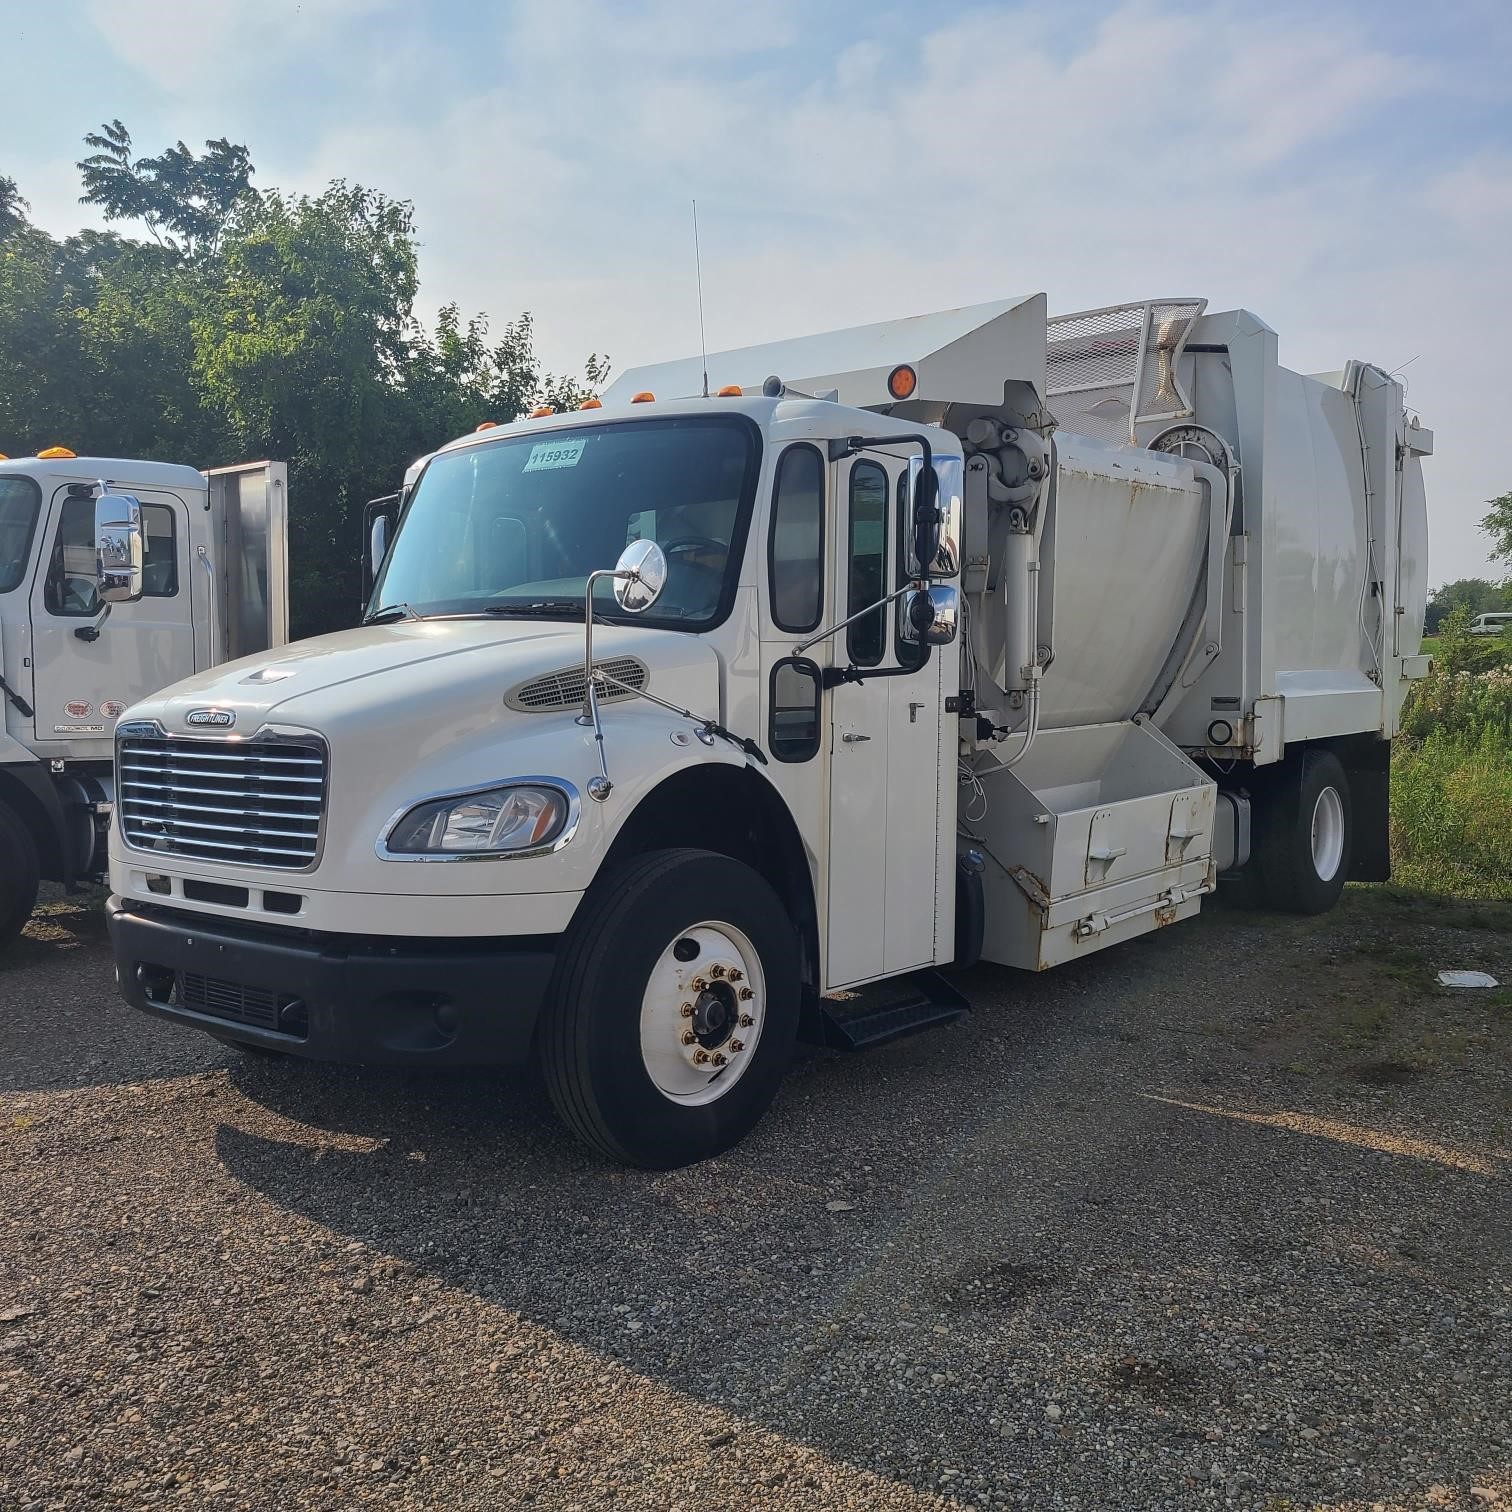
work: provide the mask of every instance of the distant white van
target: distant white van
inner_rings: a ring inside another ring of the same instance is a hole
[[[1467,628],[1470,635],[1496,636],[1512,631],[1512,612],[1491,612],[1478,615]]]

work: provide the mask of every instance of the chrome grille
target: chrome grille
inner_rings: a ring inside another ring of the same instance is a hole
[[[124,842],[138,850],[279,869],[303,869],[313,864],[318,854],[325,793],[327,761],[324,746],[314,737],[232,741],[188,739],[152,734],[123,733],[118,741],[117,814]]]

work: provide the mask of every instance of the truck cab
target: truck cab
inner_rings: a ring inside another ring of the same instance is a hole
[[[286,590],[283,583],[284,483],[281,463],[204,473],[180,464],[79,456],[55,447],[41,457],[0,460],[0,928],[0,941],[19,930],[31,913],[40,879],[68,885],[103,877],[106,867],[105,831],[114,800],[113,744],[116,721],[130,702],[240,651],[286,640]],[[136,574],[124,593],[102,594],[97,547],[97,517],[106,501],[131,500]]]

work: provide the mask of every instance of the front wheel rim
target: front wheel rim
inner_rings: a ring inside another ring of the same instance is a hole
[[[1343,802],[1338,790],[1330,786],[1320,792],[1315,803],[1311,823],[1311,855],[1315,872],[1321,881],[1331,882],[1337,874],[1343,861],[1345,830]]]
[[[766,1016],[766,988],[759,955],[745,933],[727,922],[704,921],[679,932],[658,957],[645,986],[640,1015],[640,1046],[643,1065],[653,1085],[667,1100],[686,1106],[704,1106],[726,1096],[744,1076],[756,1052]]]

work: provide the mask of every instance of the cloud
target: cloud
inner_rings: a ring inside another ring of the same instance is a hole
[[[1480,501],[1512,484],[1500,451],[1502,354],[1512,346],[1512,316],[1501,288],[1512,221],[1512,137],[1503,92],[1512,32],[1498,7],[1442,6],[1431,39],[1384,7],[1162,3],[979,6],[971,10],[771,3],[718,9],[690,0],[590,0],[437,13],[371,0],[100,1],[91,12],[113,50],[163,91],[175,132],[219,135],[233,99],[264,184],[313,190],[338,174],[416,201],[424,298],[506,317],[532,309],[546,357],[559,368],[606,348],[620,366],[686,354],[698,343],[688,200],[699,198],[710,343],[716,348],[1045,288],[1057,311],[1163,294],[1205,294],[1217,308],[1246,304],[1280,331],[1283,362],[1306,371],[1336,368],[1350,357],[1411,366],[1412,396],[1440,437],[1430,471],[1436,576],[1481,569]]]
[[[276,87],[279,79],[267,69],[282,57],[307,53],[338,41],[345,46],[351,24],[385,10],[394,0],[221,0],[90,0],[86,12],[104,41],[123,62],[143,75],[170,99],[214,97],[217,92],[246,87]]]

